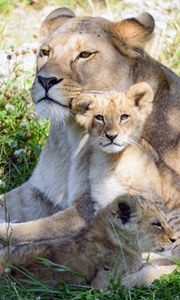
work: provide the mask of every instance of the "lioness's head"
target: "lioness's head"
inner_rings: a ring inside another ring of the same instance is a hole
[[[76,120],[80,125],[85,127],[89,131],[93,144],[101,147],[104,152],[112,153],[119,152],[125,149],[128,145],[135,144],[141,136],[143,127],[148,116],[152,112],[153,91],[149,84],[143,82],[133,85],[127,93],[119,92],[83,93],[72,100],[71,109],[75,116]]]
[[[154,28],[154,20],[148,13],[144,13],[135,18],[126,19],[119,22],[112,22],[102,18],[96,17],[76,17],[69,9],[61,8],[55,10],[47,17],[42,26],[43,40],[37,60],[37,72],[32,89],[32,95],[38,111],[43,115],[53,117],[57,113],[58,119],[62,118],[62,113],[68,114],[68,109],[69,101],[78,93],[81,88],[91,90],[118,90],[127,91],[133,81],[131,69],[136,63],[139,56],[144,56],[143,48],[146,40],[149,39]]]
[[[133,196],[129,194],[127,194],[116,198],[110,205],[110,209],[111,213],[109,219],[110,217],[110,233],[112,230],[116,232],[114,240],[118,244],[118,234],[120,234],[120,241],[123,236],[126,238],[129,245],[136,241],[140,251],[143,252],[155,252],[168,255],[171,253],[171,248],[172,244],[176,241],[175,235],[173,229],[169,225],[163,212],[151,201],[151,196],[150,198],[140,195]],[[128,240],[131,237],[132,241]]]

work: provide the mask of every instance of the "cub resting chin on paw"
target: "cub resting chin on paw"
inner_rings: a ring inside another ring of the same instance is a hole
[[[73,272],[54,272],[49,268],[40,266],[31,262],[29,269],[41,279],[51,281],[55,283],[60,279],[73,284],[81,284],[90,283],[96,288],[103,288],[108,287],[110,276],[117,280],[123,275],[121,283],[129,287],[125,273],[134,272],[126,276],[133,277],[137,272],[139,282],[132,281],[136,285],[144,283],[140,277],[139,273],[143,272],[143,267],[141,253],[144,251],[151,251],[165,255],[170,253],[171,246],[174,241],[174,232],[167,222],[165,216],[159,208],[146,196],[125,194],[125,195],[118,197],[110,204],[98,212],[87,231],[66,246],[57,248],[55,247],[49,248],[47,257],[55,262],[73,270]],[[151,274],[149,274],[150,281],[144,282],[149,284],[155,279],[167,272],[167,269],[160,273],[159,270],[152,267]]]

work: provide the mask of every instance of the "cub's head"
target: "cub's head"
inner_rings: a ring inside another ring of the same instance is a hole
[[[115,92],[93,93],[83,93],[72,100],[71,109],[75,116],[76,120],[80,125],[85,127],[89,131],[93,144],[101,147],[104,152],[112,153],[119,152],[125,149],[128,145],[135,144],[141,136],[143,127],[146,120],[152,110],[153,93],[152,88],[145,82],[133,85],[127,93],[121,92],[122,93]]]
[[[114,240],[117,244],[118,240],[118,232],[120,235],[120,241],[123,236],[127,239],[130,246],[137,245],[141,252],[155,252],[159,253],[163,255],[171,255],[171,250],[172,244],[176,241],[173,229],[168,225],[166,218],[162,211],[151,201],[151,194],[148,200],[148,195],[144,196],[140,195],[133,196],[129,194],[127,194],[116,198],[109,206],[111,212],[110,217],[110,232],[112,232],[112,227],[117,234]],[[128,239],[132,239],[132,242]]]
[[[102,18],[94,17],[76,17],[73,12],[65,8],[59,8],[51,13],[42,24],[42,33],[43,39],[37,59],[37,71],[32,90],[32,96],[36,105],[37,110],[44,116],[57,117],[58,122],[65,116],[69,114],[68,106],[70,101],[79,91],[82,87],[89,90],[119,90],[126,91],[132,83],[131,72],[133,65],[137,65],[138,58],[145,56],[143,49],[146,40],[149,39],[154,28],[154,19],[147,13],[143,13],[136,18],[132,18],[116,22],[112,22]]]

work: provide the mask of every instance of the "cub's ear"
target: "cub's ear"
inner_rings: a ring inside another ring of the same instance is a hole
[[[49,35],[53,32],[67,20],[70,18],[74,18],[75,16],[75,15],[70,9],[62,7],[54,10],[48,15],[42,24],[41,29],[41,34],[48,35]]]
[[[86,113],[92,104],[93,102],[91,98],[92,97],[84,96],[85,95],[81,96],[81,95],[76,97],[72,100],[71,105],[71,107],[70,108],[72,113],[76,114],[80,114],[82,115]]]
[[[91,126],[93,117],[93,115],[92,111],[94,107],[94,100],[91,96],[85,95],[84,94],[76,97],[72,100],[70,108],[72,113],[74,114],[77,122],[78,123],[82,126],[83,126],[87,129]]]
[[[132,85],[127,94],[127,95],[138,109],[140,111],[147,117],[152,111],[153,105],[154,95],[153,91],[151,87],[148,83],[144,82],[143,82]]]
[[[143,13],[141,14],[135,18],[130,18],[123,20],[119,22],[113,23],[111,31],[112,31],[112,36],[114,45],[124,54],[127,56],[134,57],[136,57],[143,54],[142,50],[144,47],[146,41],[150,39],[151,36],[154,29],[155,24],[154,19],[149,13]]]
[[[138,204],[133,196],[129,194],[128,194],[118,197],[112,202],[111,207],[111,211],[113,215],[115,218],[115,224],[113,225],[117,226],[116,225],[121,228],[132,230],[134,229],[134,226],[140,218],[141,216],[141,211]]]

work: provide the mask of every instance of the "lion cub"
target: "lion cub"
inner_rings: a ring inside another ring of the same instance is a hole
[[[56,284],[59,279],[75,284],[81,284],[90,283],[97,288],[103,288],[108,285],[110,276],[118,280],[119,276],[131,272],[135,275],[138,270],[140,272],[142,265],[142,260],[141,253],[149,251],[160,253],[164,255],[169,253],[174,239],[174,233],[171,227],[169,226],[163,213],[147,196],[125,194],[122,196],[118,197],[106,207],[99,211],[87,230],[67,245],[58,247],[52,246],[49,250],[48,258],[54,261],[54,265],[59,264],[66,266],[66,272],[54,272],[50,268],[33,265],[31,259],[30,270],[39,277],[44,280],[52,281]],[[158,278],[163,274],[153,269],[153,279]],[[126,277],[122,281],[126,286]],[[167,269],[162,272],[167,272]]]
[[[85,128],[89,134],[89,142],[84,146],[91,149],[91,155],[87,158],[89,162],[89,176],[91,196],[96,203],[97,209],[105,206],[118,196],[126,192],[133,191],[143,192],[151,190],[158,195],[162,197],[161,179],[155,161],[154,152],[149,150],[146,144],[141,139],[142,132],[146,121],[152,110],[153,98],[153,92],[151,87],[146,83],[139,83],[132,86],[127,93],[110,92],[96,93],[95,92],[85,93],[73,99],[71,105],[71,109],[78,123]],[[159,204],[162,203],[161,197],[155,197]],[[86,150],[82,148],[81,153]]]

